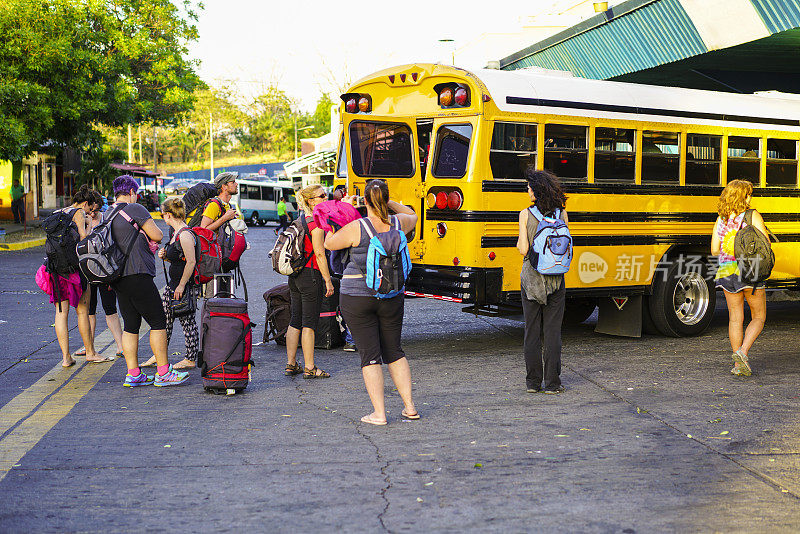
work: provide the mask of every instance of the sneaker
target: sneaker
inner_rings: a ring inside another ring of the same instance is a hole
[[[542,391],[542,390],[541,386],[531,386],[533,387],[529,387],[525,390],[529,393],[537,393]]]
[[[344,351],[351,352],[356,352],[357,350],[355,344],[351,343],[346,343],[343,348]]]
[[[126,375],[123,385],[126,387],[134,387],[150,385],[154,383],[154,377],[151,375],[147,375],[141,371],[140,374],[135,377],[129,374]]]
[[[189,379],[189,372],[184,372],[174,371],[171,365],[170,366],[168,372],[163,375],[156,373],[154,385],[162,387],[165,386],[171,386],[180,385]]]
[[[552,394],[554,395],[559,394],[564,392],[566,388],[562,385],[559,386],[553,389],[545,389],[544,392],[546,394]]]

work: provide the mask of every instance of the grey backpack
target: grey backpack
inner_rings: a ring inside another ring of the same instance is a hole
[[[775,263],[775,256],[772,250],[770,239],[766,236],[752,224],[752,217],[753,209],[749,209],[744,213],[743,224],[737,232],[734,241],[734,253],[740,272],[740,277],[743,282],[756,283],[769,279]],[[777,241],[774,235],[768,230],[769,234]]]
[[[88,282],[99,284],[110,284],[122,276],[126,261],[136,241],[138,234],[132,239],[130,244],[124,249],[120,247],[113,237],[111,230],[111,223],[117,215],[121,215],[133,225],[137,226],[129,216],[122,211],[126,204],[113,206],[111,211],[107,213],[103,221],[91,231],[88,236],[77,243],[78,267]]]

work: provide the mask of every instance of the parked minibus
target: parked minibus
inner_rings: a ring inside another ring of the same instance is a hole
[[[263,225],[269,222],[275,222],[279,220],[277,213],[277,204],[281,197],[286,199],[287,212],[292,220],[294,219],[298,208],[293,187],[290,181],[272,181],[238,180],[238,193],[234,198],[241,210],[243,218],[251,225]]]

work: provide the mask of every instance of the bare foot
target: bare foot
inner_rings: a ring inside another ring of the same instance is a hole
[[[69,359],[63,359],[62,363],[62,367],[67,368],[72,366],[76,364],[76,362],[71,356],[67,358]]]
[[[177,370],[181,370],[192,369],[196,368],[196,362],[186,359],[184,359],[179,362],[173,365],[173,369]]]
[[[384,418],[382,419],[375,415],[374,411],[373,413],[362,417],[361,420],[362,422],[378,426],[386,425],[388,421]]]
[[[406,408],[402,410],[401,414],[404,419],[412,420],[416,420],[420,419],[420,415],[419,414],[414,407],[410,409]]]
[[[140,367],[151,367],[156,366],[156,360],[155,356],[153,356],[147,360],[144,364],[140,364]]]

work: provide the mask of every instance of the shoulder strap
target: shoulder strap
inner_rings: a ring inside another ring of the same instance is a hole
[[[371,221],[369,221],[368,217],[364,217],[359,220],[360,222],[367,233],[371,240],[375,235],[375,231]]]
[[[744,215],[743,222],[747,224],[748,226],[752,226],[752,218],[754,209],[747,209],[744,213]]]
[[[399,219],[397,216],[392,216],[392,218],[394,225],[395,229],[401,232],[402,234],[402,230]]]
[[[539,210],[536,206],[532,206],[528,208],[529,212],[535,217],[538,222],[542,222],[543,216]]]

